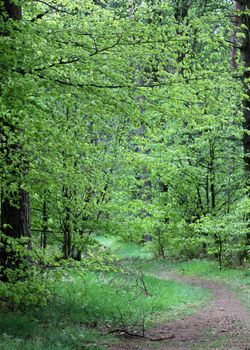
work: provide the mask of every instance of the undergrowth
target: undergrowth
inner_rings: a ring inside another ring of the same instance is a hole
[[[111,236],[96,236],[95,239],[101,244],[105,247],[109,249],[118,259],[123,260],[132,260],[130,259],[143,260],[152,259],[153,255],[151,247],[151,242],[148,242],[140,245],[133,242],[125,242],[115,237]]]
[[[206,302],[209,296],[205,290],[188,286],[175,282],[162,280],[156,277],[148,276],[142,276],[144,285],[134,276],[130,277],[127,273],[98,273],[90,272],[82,276],[75,274],[69,274],[59,281],[53,284],[53,297],[47,306],[37,308],[31,307],[23,311],[1,310],[0,323],[1,350],[41,350],[48,349],[53,350],[104,349],[99,345],[108,340],[110,336],[103,337],[103,333],[107,333],[117,328],[124,328],[135,331],[140,332],[142,328],[150,326],[164,315],[170,318],[192,312]]]
[[[105,344],[115,342],[114,338],[111,332],[117,329],[123,329],[139,333],[161,321],[185,316],[194,312],[206,303],[211,296],[209,292],[202,288],[167,280],[163,280],[153,275],[168,270],[174,271],[180,274],[197,276],[225,282],[238,293],[241,299],[250,307],[250,298],[249,294],[250,282],[250,272],[246,269],[226,269],[220,270],[216,262],[195,260],[187,262],[172,262],[160,260],[153,260],[148,245],[138,245],[134,243],[125,243],[112,237],[96,237],[101,245],[120,259],[119,268],[114,272],[100,272],[94,271],[81,274],[69,270],[63,277],[59,278],[48,279],[48,288],[52,297],[46,306],[28,307],[22,310],[10,310],[5,306],[0,309],[0,350],[99,350],[105,349]]]

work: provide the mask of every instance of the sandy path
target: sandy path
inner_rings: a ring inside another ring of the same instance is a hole
[[[169,279],[207,288],[211,291],[214,296],[209,305],[203,308],[193,315],[179,320],[167,322],[151,329],[147,333],[148,337],[158,338],[165,337],[173,334],[175,338],[159,342],[152,342],[135,338],[130,338],[124,339],[116,345],[110,347],[111,350],[151,350],[155,349],[164,350],[179,350],[194,349],[205,350],[212,349],[235,350],[250,350],[250,314],[247,310],[232,293],[221,284],[217,282],[206,281],[198,278],[181,276],[170,272],[163,272],[160,276],[164,279]]]

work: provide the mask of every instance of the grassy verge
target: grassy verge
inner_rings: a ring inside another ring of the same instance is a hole
[[[247,267],[230,269],[232,268],[225,268],[220,270],[217,263],[209,261],[191,261],[189,262],[176,264],[173,268],[179,272],[185,275],[194,275],[196,276],[210,278],[214,280],[223,281],[228,287],[232,289],[236,292],[243,303],[250,309],[250,270],[249,266]]]
[[[144,317],[147,325],[150,325],[157,320],[157,316],[168,314],[168,317],[173,317],[173,313],[182,313],[186,308],[190,312],[200,306],[210,296],[207,291],[198,287],[193,287],[172,281],[166,281],[156,277],[139,275],[131,276],[127,274],[123,275],[119,274],[99,274],[89,273],[84,280],[84,284],[81,278],[76,277],[73,281],[69,281],[68,285],[58,285],[58,294],[68,307],[67,314],[75,321],[90,325],[95,323],[97,327],[101,327],[105,326],[112,327],[122,326],[122,322],[129,326],[140,325]]]
[[[150,276],[143,277],[143,284],[135,276],[131,277],[127,274],[113,273],[88,273],[82,277],[72,274],[53,284],[53,298],[47,306],[38,308],[31,308],[21,311],[0,310],[0,350],[7,350],[63,350],[104,349],[99,344],[112,341],[109,336],[102,336],[109,330],[126,326],[127,329],[140,331],[143,323],[147,327],[160,320],[163,315],[167,315],[167,318],[173,318],[177,316],[193,312],[209,299],[208,291],[170,281],[164,281],[158,278]]]
[[[208,262],[193,261],[188,263],[171,263],[163,261],[154,261],[148,245],[137,245],[133,243],[124,243],[112,237],[97,237],[98,241],[120,259],[124,271],[115,273],[99,272],[89,272],[82,276],[72,272],[57,281],[49,282],[52,298],[47,306],[37,308],[31,307],[21,311],[15,310],[0,309],[0,350],[100,350],[105,349],[104,344],[116,342],[112,335],[107,335],[109,331],[118,328],[125,328],[130,331],[141,332],[143,327],[147,328],[158,322],[179,317],[183,317],[194,312],[205,304],[211,297],[208,291],[201,288],[171,281],[163,280],[151,275],[163,270],[170,269],[182,274],[221,278],[226,281],[235,281],[236,286],[250,284],[250,275],[246,277],[246,271],[225,270],[220,271],[214,263]]]
[[[107,237],[103,236],[98,236],[94,238],[101,244],[105,247],[109,248],[110,250],[118,259],[123,260],[129,260],[134,259],[138,260],[142,259],[143,260],[152,259],[153,255],[152,251],[150,247],[150,242],[145,244],[139,245],[133,242],[124,242],[112,236]]]
[[[0,336],[1,341],[0,346],[0,350],[43,350],[47,349],[52,350],[87,349],[92,350],[103,349],[103,348],[95,345],[95,340],[100,339],[100,335],[95,331],[69,321],[66,316],[61,314],[50,305],[48,308],[36,310],[32,310],[20,312],[7,312],[1,311],[0,318],[1,316],[0,327],[1,331]]]
[[[224,283],[231,289],[236,292],[238,296],[245,305],[250,308],[250,268],[245,266],[241,268],[224,268],[220,270],[218,265],[215,261],[199,260],[194,260],[186,262],[177,262],[175,263],[166,261],[154,261],[150,263],[146,262],[140,262],[136,263],[136,268],[144,271],[148,273],[155,273],[160,272],[164,270],[170,270],[175,271],[180,274],[187,276],[195,276],[208,279],[216,280]]]

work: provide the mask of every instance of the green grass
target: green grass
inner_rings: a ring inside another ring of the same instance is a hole
[[[122,260],[129,259],[152,259],[153,255],[152,251],[150,247],[150,242],[148,243],[143,244],[139,245],[133,242],[125,242],[121,240],[118,238],[111,236],[96,236],[95,239],[104,246],[110,249],[113,254],[118,257],[118,259]]]
[[[166,281],[150,276],[145,276],[145,282],[147,287],[148,295],[138,286],[135,278],[112,273],[89,273],[83,278],[78,275],[70,275],[53,285],[53,299],[46,307],[30,308],[23,312],[5,311],[0,311],[0,350],[60,350],[104,349],[99,344],[110,340],[103,337],[101,333],[104,329],[112,329],[122,327],[124,322],[130,329],[139,329],[143,317],[145,317],[147,327],[165,315],[169,318],[193,312],[208,300],[210,294],[205,290],[170,281]]]
[[[250,275],[249,271],[241,269],[236,270],[230,269],[220,271],[216,263],[208,261],[195,261],[176,263],[152,260],[152,256],[149,245],[138,245],[134,243],[125,243],[113,237],[95,237],[99,242],[110,250],[121,262],[125,273],[89,272],[82,276],[72,272],[51,285],[52,299],[47,306],[36,308],[29,308],[24,311],[0,311],[0,350],[98,350],[105,349],[104,343],[114,343],[115,341],[112,335],[102,336],[109,329],[121,328],[125,326],[130,330],[140,331],[143,317],[147,328],[166,319],[172,319],[185,316],[194,312],[207,303],[211,296],[208,290],[189,285],[167,280],[163,280],[151,275],[165,270],[174,270],[178,273],[222,280],[234,287],[245,302],[247,297],[250,305],[248,292],[250,284]],[[146,293],[142,281],[136,277],[141,276],[141,270],[144,275],[143,280],[146,286]],[[127,269],[134,271],[135,275],[127,273]]]
[[[146,293],[141,283],[134,277],[111,274],[99,274],[89,273],[84,282],[78,276],[62,288],[58,285],[58,294],[65,304],[69,306],[67,313],[74,321],[89,324],[95,323],[101,326],[109,324],[114,327],[121,324],[121,313],[125,322],[129,325],[135,325],[141,322],[143,315],[147,315],[150,320],[160,314],[166,314],[170,317],[172,311],[177,312],[183,312],[184,309],[193,309],[199,307],[210,296],[206,290],[196,287],[192,287],[172,281],[165,281],[159,278],[151,276],[145,276],[144,281],[146,285],[147,293]]]
[[[191,275],[208,278],[215,280],[222,281],[231,289],[233,289],[244,304],[250,309],[250,292],[249,294],[250,286],[250,270],[249,266],[242,268],[225,268],[220,270],[216,262],[195,260],[185,263],[180,263],[175,265],[174,268],[177,271],[185,275]]]
[[[231,289],[236,292],[238,296],[245,305],[250,308],[250,270],[249,266],[238,268],[223,268],[221,271],[216,261],[200,260],[193,260],[186,262],[175,262],[175,263],[166,261],[140,262],[133,263],[133,266],[138,269],[138,268],[148,273],[159,273],[165,270],[174,271],[180,274],[187,276],[195,276],[199,277],[213,280],[225,283],[229,289]]]
[[[96,345],[94,339],[100,339],[100,334],[94,331],[66,321],[52,314],[54,312],[53,307],[45,317],[44,310],[41,310],[41,315],[33,310],[29,312],[22,313],[12,312],[1,312],[1,318],[0,327],[1,331],[0,338],[0,350],[43,350],[47,349],[52,350],[95,349],[95,350],[104,348]]]

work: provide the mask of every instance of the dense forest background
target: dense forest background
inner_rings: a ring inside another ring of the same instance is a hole
[[[5,0],[0,2],[0,26],[1,52],[0,97],[1,119],[0,127],[1,225],[0,266],[1,292],[6,300],[38,302],[37,294],[43,299],[46,287],[43,283],[44,272],[76,266],[86,269],[113,269],[110,251],[101,245],[96,236],[116,236],[127,242],[146,244],[156,257],[175,259],[208,258],[218,259],[219,266],[244,264],[249,257],[249,79],[249,14],[246,1],[180,0],[157,1],[93,0],[62,1],[24,0]]]

